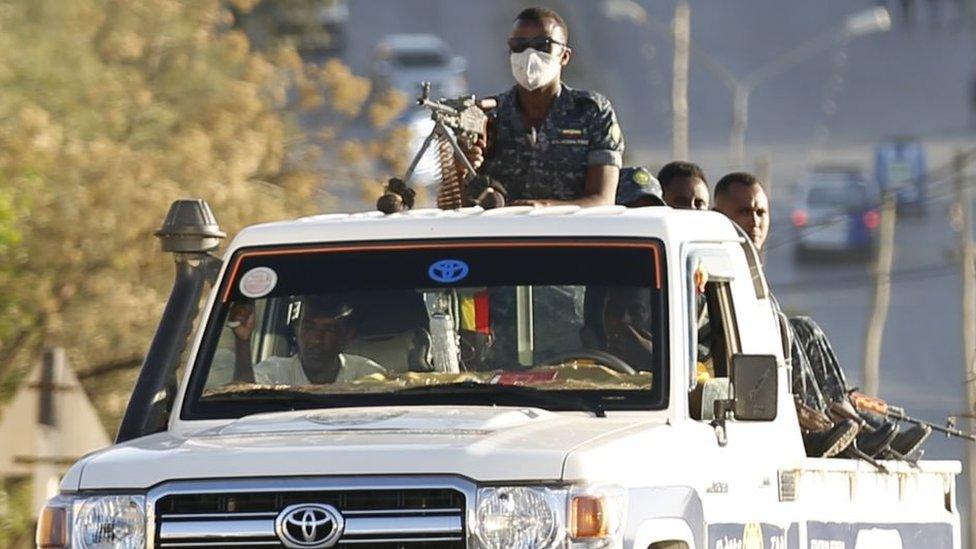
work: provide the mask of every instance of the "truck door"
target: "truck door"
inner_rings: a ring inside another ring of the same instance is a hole
[[[709,440],[711,458],[699,487],[704,507],[709,548],[745,547],[788,548],[798,547],[798,526],[792,523],[779,500],[778,473],[781,455],[776,422],[737,421],[733,418],[726,422],[724,438],[717,433]],[[744,341],[754,347],[755,338],[743,330],[765,330],[768,323],[750,322],[757,309],[751,281],[736,278],[735,273],[747,272],[736,260],[745,262],[735,247],[699,247],[687,257],[687,283],[689,319],[688,334],[692,342],[692,387],[689,400],[689,415],[707,428],[712,428],[714,401],[731,398],[730,372],[733,355],[744,352],[758,353],[756,348],[744,348]],[[740,301],[744,310],[737,311]],[[770,341],[778,344],[778,336]]]

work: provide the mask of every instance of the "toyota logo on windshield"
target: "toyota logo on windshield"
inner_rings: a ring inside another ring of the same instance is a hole
[[[284,546],[293,549],[320,549],[332,547],[337,543],[343,532],[345,524],[342,516],[336,508],[329,505],[317,504],[299,504],[287,507],[278,515],[275,521],[276,534]]]
[[[444,259],[435,262],[428,268],[428,274],[432,280],[442,283],[450,283],[457,282],[465,278],[469,272],[469,265],[463,261],[455,259]]]

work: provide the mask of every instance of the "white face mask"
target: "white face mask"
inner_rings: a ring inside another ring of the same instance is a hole
[[[530,91],[535,90],[550,83],[559,76],[561,70],[560,57],[550,53],[541,52],[530,47],[519,53],[510,53],[510,60],[512,73],[519,85]]]

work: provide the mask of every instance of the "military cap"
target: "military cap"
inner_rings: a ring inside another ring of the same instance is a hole
[[[625,167],[620,169],[616,198],[616,204],[628,206],[642,199],[646,199],[649,205],[664,206],[663,193],[660,183],[645,167]]]

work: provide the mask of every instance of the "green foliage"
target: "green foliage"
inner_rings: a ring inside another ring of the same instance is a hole
[[[11,276],[11,261],[14,254],[21,242],[21,238],[16,226],[17,213],[13,200],[13,193],[0,181],[0,285]],[[11,323],[9,317],[9,313],[14,297],[0,292],[0,341],[4,340],[4,335],[11,332]],[[0,403],[4,392],[0,388]]]
[[[244,32],[236,29],[232,10],[219,0],[0,0],[0,207],[0,408],[45,346],[65,346],[75,369],[144,355],[172,281],[172,259],[160,251],[152,235],[174,198],[205,197],[213,207],[223,228],[231,235],[247,224],[322,211],[333,200],[322,188],[328,181],[310,168],[322,159],[322,139],[335,139],[343,125],[366,111],[376,127],[388,125],[404,101],[386,96],[365,111],[371,83],[354,75],[338,61],[308,67],[288,45],[255,51]],[[135,374],[131,369],[88,387],[103,418],[119,419]],[[25,533],[29,518],[19,492],[0,491],[0,548]],[[311,137],[302,134],[296,116],[302,108],[314,108],[329,124]],[[229,0],[240,15],[253,7],[252,0]]]
[[[246,39],[237,33],[219,31],[223,9],[214,1],[8,0],[0,13],[0,178],[6,183],[3,213],[9,220],[4,234],[18,235],[5,248],[3,317],[7,318],[0,350],[8,368],[17,353],[41,343],[67,345],[77,362],[111,357],[119,352],[137,353],[145,338],[130,335],[147,333],[165,293],[166,258],[155,252],[151,233],[172,199],[190,194],[210,199],[231,231],[244,223],[300,212],[312,194],[311,187],[269,193],[261,183],[288,174],[284,148],[286,122],[274,98],[283,95],[287,79],[272,61],[250,53]]]
[[[30,534],[30,529],[33,522],[29,512],[27,512],[31,504],[30,483],[25,481],[13,481],[0,484],[0,547],[14,547],[18,540],[22,540]]]
[[[335,139],[342,125],[366,112],[375,126],[387,126],[404,101],[385,96],[367,109],[370,81],[354,75],[339,61],[309,67],[287,46],[256,52],[243,32],[235,29],[232,12],[219,0],[0,0],[0,159],[0,388],[24,372],[43,344],[65,346],[76,369],[143,354],[167,295],[172,275],[171,259],[160,252],[152,234],[173,199],[190,196],[208,199],[229,235],[248,224],[324,210],[332,199],[322,189],[330,182],[310,167],[322,163],[321,139]],[[314,138],[301,134],[296,115],[303,108],[314,108],[332,127],[317,128]],[[389,161],[372,152],[370,166],[386,165]],[[248,2],[236,0],[235,8],[246,11]]]

